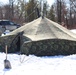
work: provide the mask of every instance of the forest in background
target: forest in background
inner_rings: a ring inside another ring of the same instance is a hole
[[[69,29],[73,29],[76,28],[76,0],[68,0],[66,3],[66,0],[55,0],[55,1],[50,7],[49,5],[47,1],[48,0],[30,0],[28,2],[25,0],[9,0],[9,4],[2,5],[0,2],[0,20],[3,19],[13,20],[11,21],[21,24],[22,26],[24,22],[25,23],[33,21],[35,19],[36,19],[41,16],[41,10],[43,13],[43,15],[51,20],[52,20],[60,24]],[[43,12],[42,9],[42,1],[43,1]]]

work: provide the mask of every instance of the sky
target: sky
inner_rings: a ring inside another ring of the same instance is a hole
[[[56,0],[47,0],[48,4],[51,6],[54,2]],[[9,0],[0,0],[0,3],[3,4],[8,3]]]

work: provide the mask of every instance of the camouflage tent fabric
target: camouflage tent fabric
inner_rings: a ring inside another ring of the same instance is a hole
[[[43,20],[41,17],[29,23],[24,25],[25,26],[22,26],[19,28],[13,31],[8,35],[1,37],[0,36],[1,40],[0,38],[1,46],[1,50],[5,51],[2,49],[4,49],[3,46],[5,42],[1,41],[5,39],[6,39],[6,42],[8,46],[8,52],[13,52],[20,51],[20,52],[28,55],[29,54],[33,54],[41,56],[48,55],[62,55],[75,54],[76,52],[76,34],[73,33],[69,30],[63,27],[57,23],[50,20],[44,17]],[[8,42],[7,40],[8,38]]]

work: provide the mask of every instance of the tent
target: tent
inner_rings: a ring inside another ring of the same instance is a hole
[[[45,56],[49,55],[47,56],[54,55],[62,55],[75,54],[76,52],[76,34],[73,33],[69,30],[65,28],[57,23],[50,20],[45,17],[43,18],[41,17],[31,22],[26,24],[15,30],[11,32],[10,33],[10,34],[0,37],[0,44],[1,42],[0,48],[1,50],[0,51],[4,51],[4,43],[8,45],[8,52],[15,52],[20,51],[20,52],[25,54],[27,55],[32,54],[40,56]]]

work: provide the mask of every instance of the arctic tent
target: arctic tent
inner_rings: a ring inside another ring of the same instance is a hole
[[[57,23],[50,20],[45,17],[43,18],[41,17],[31,22],[26,24],[15,30],[11,32],[7,35],[0,37],[0,49],[1,49],[0,51],[4,51],[4,44],[7,44],[8,46],[8,52],[16,52],[20,51],[20,53],[23,53],[27,55],[32,54],[39,56],[45,56],[49,55],[47,56],[56,55],[64,55],[75,54],[76,52],[76,34],[73,33],[69,30],[65,28]]]

